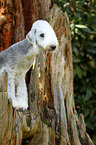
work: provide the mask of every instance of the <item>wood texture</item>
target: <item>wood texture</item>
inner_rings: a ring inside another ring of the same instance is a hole
[[[51,5],[51,1],[41,0],[13,0],[1,0],[0,6],[2,10],[0,14],[0,51],[8,48],[12,44],[23,39],[30,29],[34,21],[38,19],[43,19],[48,20],[54,29],[58,38],[59,42],[59,48],[55,51],[53,53],[47,52],[34,57],[34,64],[28,73],[26,79],[28,88],[29,98],[29,110],[16,110],[12,106],[11,100],[8,100],[7,87],[7,74],[5,71],[0,77],[0,103],[1,101],[0,110],[0,145],[46,145],[72,145],[70,144],[78,145],[82,144],[83,145],[93,145],[92,141],[86,132],[86,127],[84,122],[84,118],[82,114],[79,117],[75,109],[75,104],[73,94],[73,74],[72,57],[71,38],[69,26],[69,19],[65,12],[64,17],[61,10],[55,4],[49,13],[49,8]]]

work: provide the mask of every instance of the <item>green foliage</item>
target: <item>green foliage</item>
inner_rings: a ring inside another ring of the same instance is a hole
[[[94,134],[96,129],[96,83],[96,1],[94,0],[56,0],[55,3],[60,6],[64,13],[66,11],[68,14],[70,21],[70,25],[72,40],[73,59],[74,77],[74,88],[75,100],[76,106],[78,113],[83,113],[86,122],[87,130],[90,135]]]

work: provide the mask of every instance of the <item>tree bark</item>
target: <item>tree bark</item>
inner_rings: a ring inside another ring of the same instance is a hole
[[[40,54],[34,58],[34,64],[28,73],[27,72],[26,80],[28,88],[29,98],[29,110],[16,110],[12,106],[11,100],[8,100],[7,87],[7,74],[5,71],[0,77],[0,100],[1,104],[0,109],[0,145],[28,145],[56,145],[72,145],[70,144],[77,145],[93,145],[92,141],[86,132],[86,127],[84,122],[84,118],[82,114],[79,117],[75,109],[75,104],[73,94],[73,72],[72,59],[71,38],[69,26],[69,20],[66,12],[63,17],[62,11],[55,4],[49,13],[49,6],[51,6],[50,1],[42,0],[28,0],[30,1],[22,0],[17,0],[13,1],[1,0],[1,5],[0,3],[1,8],[0,19],[0,49],[1,51],[8,48],[12,44],[23,39],[30,29],[32,25],[32,23],[38,19],[43,19],[47,20],[51,24],[55,31],[58,38],[59,44],[59,48],[55,51],[51,53],[48,52]]]

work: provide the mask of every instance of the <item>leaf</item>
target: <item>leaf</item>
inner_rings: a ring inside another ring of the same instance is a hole
[[[90,109],[88,107],[85,112],[85,115],[83,116],[87,117],[90,113]]]
[[[91,27],[96,33],[96,24],[94,22],[91,26]]]
[[[82,37],[82,38],[86,39],[86,36],[82,33],[79,31],[76,33]]]
[[[75,25],[75,27],[79,28],[88,33],[92,33],[92,31],[85,25],[78,24],[80,25]]]
[[[80,25],[75,25],[75,27],[83,29],[81,28],[85,29],[84,28],[88,29],[89,28],[85,25],[84,25],[78,24]]]
[[[85,98],[85,101],[88,101],[92,96],[92,91],[91,90],[87,90]]]
[[[84,31],[91,34],[94,33],[88,28],[83,28],[85,29],[81,29]]]
[[[96,54],[96,49],[94,48],[95,49],[90,48],[92,49],[87,49],[88,52],[92,54]]]
[[[76,48],[74,45],[73,50],[76,55],[76,57],[79,53],[78,48],[77,50],[77,46]]]
[[[93,123],[87,122],[86,124],[87,128],[91,129],[89,130],[94,130],[94,128],[92,124]]]
[[[77,64],[76,68],[76,72],[79,78],[82,78],[82,72],[79,66]]]
[[[81,13],[80,12],[76,12],[75,14],[76,18],[80,18]]]
[[[92,90],[96,95],[96,89],[92,88]]]
[[[78,63],[82,61],[80,59],[75,57],[74,55],[73,57],[73,61],[74,63]]]

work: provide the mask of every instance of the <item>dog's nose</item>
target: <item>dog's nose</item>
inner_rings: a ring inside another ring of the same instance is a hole
[[[50,46],[52,50],[55,50],[56,46],[57,45],[52,45]]]

